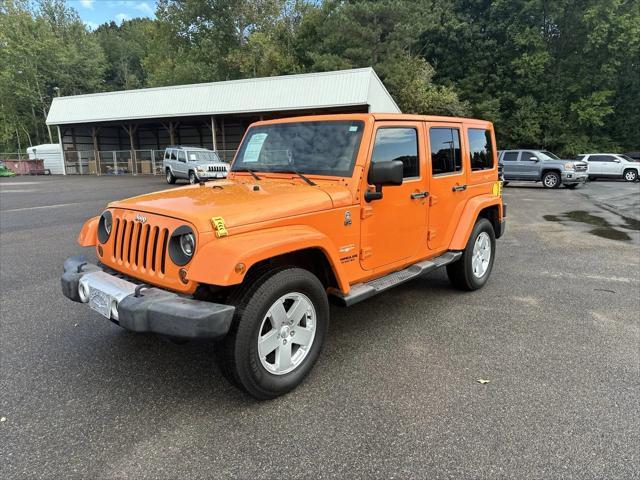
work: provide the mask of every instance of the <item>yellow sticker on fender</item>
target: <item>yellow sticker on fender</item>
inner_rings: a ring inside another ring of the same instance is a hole
[[[223,237],[228,235],[227,229],[226,228],[224,219],[221,217],[213,217],[211,220],[212,224],[214,227],[216,231],[216,235],[218,238]]]
[[[494,196],[501,196],[502,194],[503,181],[499,181],[494,183],[492,188],[492,192]]]

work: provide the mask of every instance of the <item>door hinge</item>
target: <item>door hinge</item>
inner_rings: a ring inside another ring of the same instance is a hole
[[[363,220],[373,215],[374,214],[374,210],[372,206],[364,206],[361,210],[361,219],[363,219]]]
[[[360,251],[360,257],[361,259],[365,259],[371,256],[372,254],[372,250],[374,250],[370,247],[365,247],[367,248],[362,248]]]
[[[431,195],[431,196],[427,198],[429,198],[429,206],[431,206],[435,205],[438,201],[438,197],[436,196]]]
[[[429,241],[433,240],[436,236],[436,230],[434,229],[429,229],[427,233],[427,240]]]

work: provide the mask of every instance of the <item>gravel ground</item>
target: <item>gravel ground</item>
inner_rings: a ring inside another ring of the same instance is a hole
[[[640,420],[640,238],[627,203],[638,202],[638,186],[600,181],[577,190],[545,190],[536,185],[512,184],[504,190],[509,209],[507,233],[499,242],[491,281],[479,292],[461,293],[451,288],[441,270],[348,309],[332,307],[332,321],[326,347],[311,376],[294,392],[271,402],[256,402],[228,384],[216,368],[210,343],[196,341],[179,347],[152,336],[129,334],[61,295],[59,281],[64,258],[82,251],[74,241],[84,219],[98,213],[108,201],[166,187],[160,178],[6,178],[0,181],[0,352],[0,478],[345,478],[640,478]]]

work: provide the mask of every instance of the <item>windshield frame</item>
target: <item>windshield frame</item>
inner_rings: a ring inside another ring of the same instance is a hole
[[[367,125],[363,119],[322,119],[320,120],[309,120],[293,121],[259,124],[250,127],[245,134],[235,156],[230,172],[242,173],[249,170],[263,174],[286,174],[293,173],[298,175],[346,178],[352,177],[355,168]],[[244,162],[244,155],[249,144],[254,136],[262,134],[271,129],[296,126],[308,126],[312,124],[344,124],[345,128],[357,127],[357,138],[352,146],[345,147],[345,152],[352,148],[351,156],[348,167],[343,169],[317,169],[307,168],[295,163],[282,163],[268,165],[260,162]]]

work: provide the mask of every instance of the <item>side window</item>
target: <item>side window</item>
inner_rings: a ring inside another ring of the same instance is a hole
[[[591,162],[613,162],[613,157],[606,155],[593,155],[589,158]]]
[[[178,151],[178,161],[187,163],[186,162],[186,155],[184,151]]]
[[[419,166],[417,136],[417,130],[413,128],[404,128],[392,127],[390,128],[381,128],[377,130],[371,162],[375,163],[395,160],[399,160],[403,162],[403,178],[420,177]]]
[[[518,157],[518,152],[505,152],[503,157],[503,161],[508,162],[513,162],[517,161]]]
[[[531,158],[532,157],[536,157],[537,159],[537,155],[533,152],[529,151],[523,151],[522,153],[521,151],[521,156],[520,161],[532,161]]]
[[[468,129],[468,135],[471,170],[476,171],[484,170],[493,168],[493,146],[490,131],[482,129]]]
[[[175,150],[171,150],[171,152],[170,156],[171,160],[176,160],[176,152]]]
[[[432,174],[438,175],[462,171],[462,162],[460,144],[460,134],[458,129],[441,127],[435,127],[429,129],[430,146],[431,150]]]
[[[164,159],[167,160],[170,158],[170,151],[168,150],[166,150],[164,155]]]

